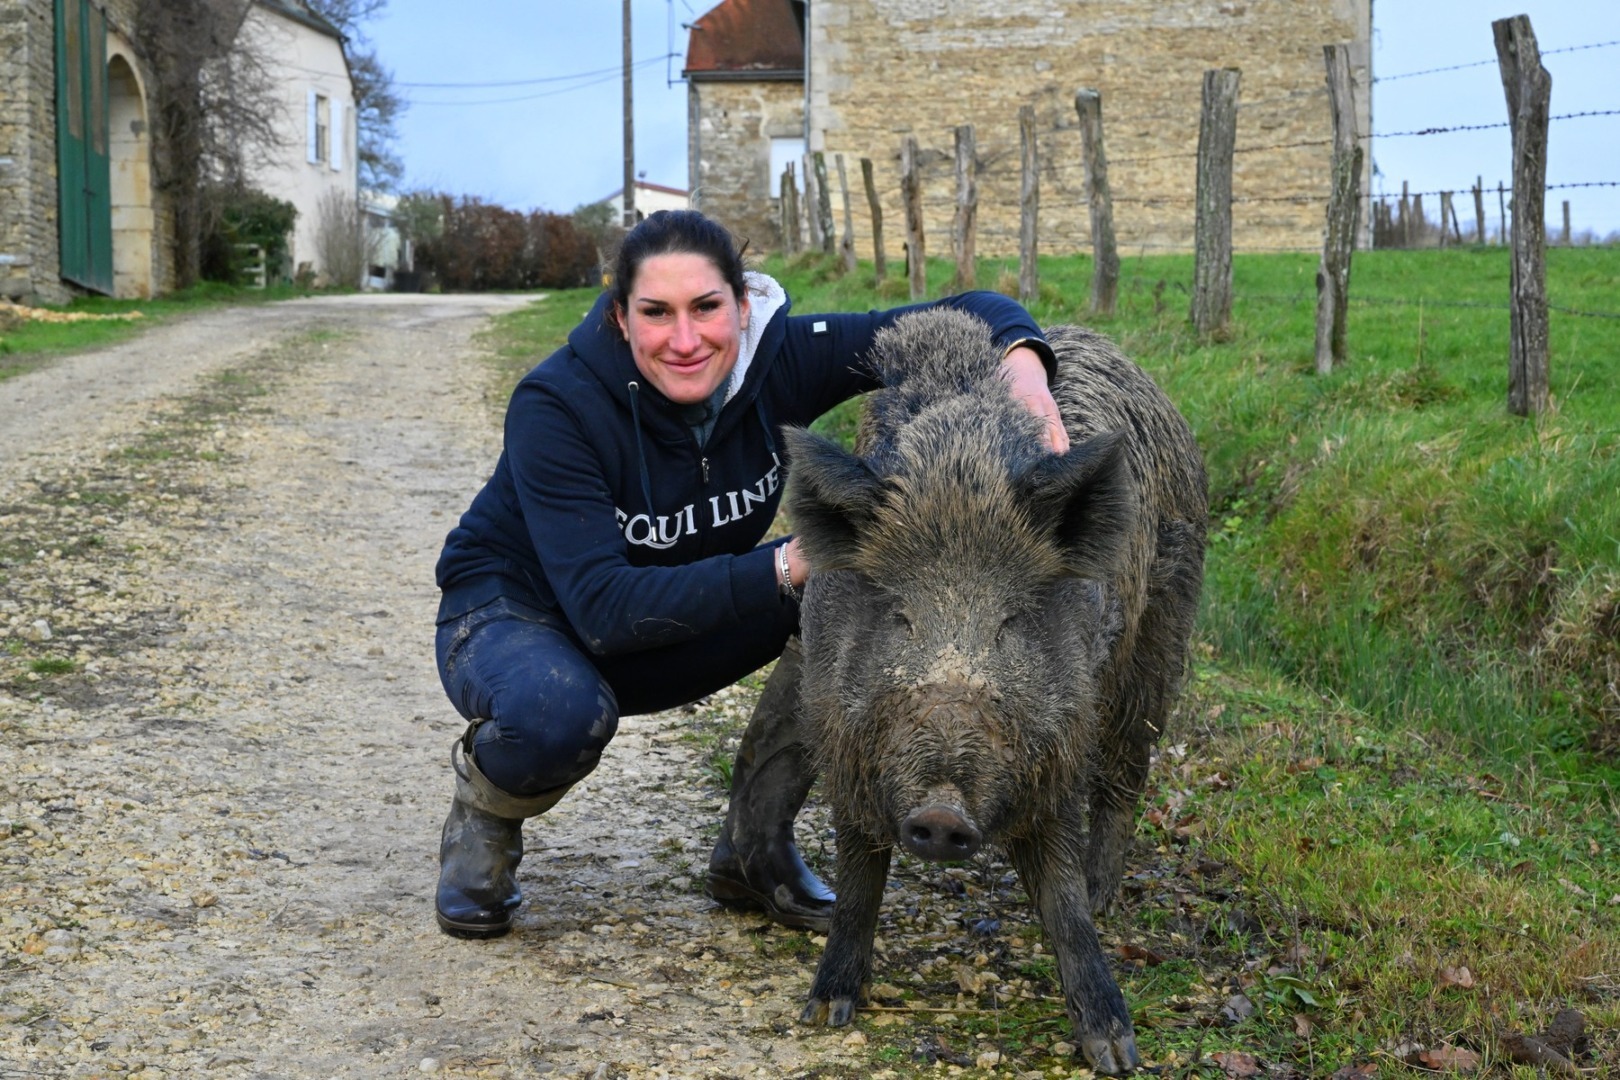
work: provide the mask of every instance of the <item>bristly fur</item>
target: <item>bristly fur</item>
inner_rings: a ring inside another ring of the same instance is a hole
[[[802,549],[814,567],[800,616],[804,647],[803,712],[838,828],[838,902],[804,1019],[846,1023],[871,972],[872,943],[890,850],[896,843],[925,858],[958,858],[985,842],[1005,845],[1054,945],[1078,1044],[1099,1073],[1130,1070],[1138,1061],[1129,1014],[1089,920],[1116,892],[1147,773],[1150,746],[1162,730],[1181,680],[1200,586],[1207,512],[1201,459],[1185,421],[1145,375],[1098,336],[1067,326],[1047,332],[1060,364],[1053,389],[1072,446],[1056,456],[1043,446],[1041,422],[1011,395],[989,330],[972,316],[936,309],[906,316],[881,336],[873,357],[888,386],[870,397],[854,455],[803,431],[786,433],[792,464],[788,503]]]

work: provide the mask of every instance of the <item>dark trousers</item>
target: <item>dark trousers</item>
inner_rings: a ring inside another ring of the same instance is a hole
[[[798,623],[793,605],[724,632],[672,646],[609,657],[591,656],[561,621],[511,598],[500,598],[438,626],[436,649],[442,684],[455,707],[468,721],[480,721],[472,741],[476,764],[489,780],[511,796],[528,797],[580,780],[595,768],[605,747],[616,732],[619,717],[674,708],[720,690],[779,656]]]

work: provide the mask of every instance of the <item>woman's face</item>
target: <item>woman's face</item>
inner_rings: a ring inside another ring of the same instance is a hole
[[[621,327],[629,343],[637,369],[654,386],[676,404],[693,404],[706,400],[728,378],[738,359],[742,326],[749,320],[746,296],[739,302],[715,265],[705,256],[689,253],[669,253],[650,257],[643,261],[629,291],[628,309],[620,313]]]

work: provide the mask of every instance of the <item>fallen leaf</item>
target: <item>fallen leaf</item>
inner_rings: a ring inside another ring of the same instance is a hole
[[[1461,989],[1472,989],[1476,983],[1469,968],[1464,966],[1444,967],[1439,971],[1439,983],[1442,988],[1454,987]]]
[[[1362,1080],[1366,1078],[1375,1076],[1378,1070],[1378,1065],[1370,1063],[1342,1067],[1332,1075],[1331,1080]]]
[[[1314,1026],[1310,1019],[1303,1014],[1294,1014],[1293,1019],[1296,1037],[1308,1039],[1313,1035]]]
[[[1254,1055],[1236,1051],[1212,1053],[1212,1060],[1219,1064],[1229,1077],[1243,1078],[1255,1076],[1261,1072],[1260,1067]]]
[[[1119,946],[1118,953],[1125,960],[1139,960],[1150,966],[1158,966],[1164,963],[1167,958],[1163,955],[1145,947],[1129,944]]]
[[[1232,1023],[1239,1023],[1253,1015],[1256,1010],[1255,1006],[1245,995],[1237,994],[1229,997],[1220,1011],[1222,1017]]]
[[[1408,1064],[1436,1071],[1473,1072],[1478,1068],[1480,1057],[1477,1053],[1466,1049],[1443,1044],[1436,1048],[1418,1051],[1406,1058]]]

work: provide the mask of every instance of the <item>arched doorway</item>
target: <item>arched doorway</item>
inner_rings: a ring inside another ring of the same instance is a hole
[[[145,102],[138,75],[117,42],[109,34],[107,78],[110,173],[110,191],[114,288],[114,295],[121,298],[144,298],[153,295],[152,279],[154,220],[151,193],[150,137]]]

